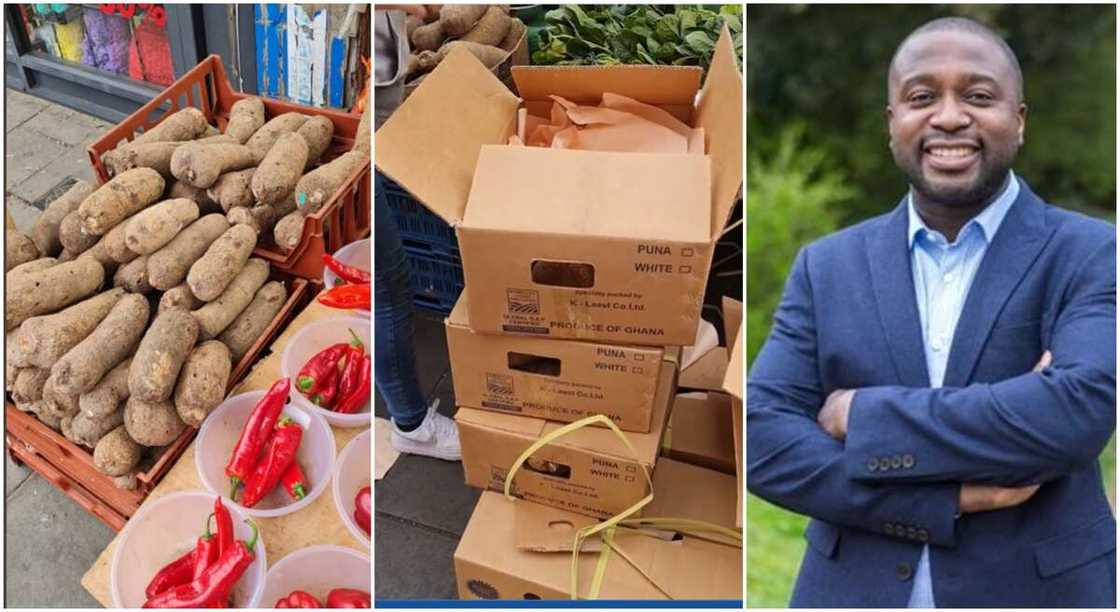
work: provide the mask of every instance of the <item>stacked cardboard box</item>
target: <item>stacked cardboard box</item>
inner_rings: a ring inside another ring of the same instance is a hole
[[[654,475],[656,496],[643,515],[711,519],[734,526],[734,477],[658,456],[677,388],[680,347],[694,342],[714,244],[725,225],[742,183],[742,83],[728,33],[721,38],[702,91],[700,68],[646,66],[513,68],[513,77],[523,101],[513,95],[467,52],[451,52],[376,134],[377,167],[456,228],[466,288],[446,324],[466,480],[469,485],[501,492],[514,461],[536,442],[584,416],[603,415],[625,432],[625,439],[605,427],[585,427],[552,440],[534,452],[512,479],[513,503],[494,491],[484,493],[455,556],[461,596],[478,598],[567,597],[568,561],[572,530],[618,514],[649,494],[648,474]],[[705,133],[707,155],[558,150],[506,145],[523,107],[540,116],[555,94],[580,104],[594,104],[608,91],[657,106]],[[740,549],[691,536],[683,542],[640,536],[630,538],[639,563],[668,568],[688,564],[695,577],[653,569],[659,589],[615,562],[604,578],[603,598],[677,597],[735,599],[741,596]]]

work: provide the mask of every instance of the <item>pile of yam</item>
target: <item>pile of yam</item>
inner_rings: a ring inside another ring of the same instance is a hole
[[[453,5],[449,4],[430,14],[428,23],[410,19],[407,29],[412,51],[406,69],[406,81],[416,81],[432,70],[455,48],[466,49],[488,68],[492,69],[510,56],[527,32],[525,24],[518,19],[509,16],[509,7],[505,5]]]

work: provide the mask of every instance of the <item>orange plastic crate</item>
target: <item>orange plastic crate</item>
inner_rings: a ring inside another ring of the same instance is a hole
[[[273,267],[306,279],[320,279],[323,271],[322,254],[334,252],[346,244],[370,236],[371,212],[370,167],[368,163],[350,177],[328,203],[307,219],[300,244],[290,252],[285,252],[275,246],[271,236],[264,236],[253,254],[268,261]],[[88,147],[88,153],[99,185],[110,179],[101,159],[104,153],[152,128],[168,115],[187,106],[194,106],[203,111],[209,122],[224,131],[232,105],[237,101],[251,96],[233,91],[219,56],[211,55]],[[335,128],[332,143],[321,160],[328,161],[352,148],[361,116],[334,110],[311,107],[261,97],[268,119],[286,112],[297,112],[307,115],[320,115],[330,118]]]

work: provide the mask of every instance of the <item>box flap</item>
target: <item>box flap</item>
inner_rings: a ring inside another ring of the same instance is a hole
[[[375,134],[375,164],[381,171],[410,192],[434,213],[453,225],[462,219],[481,144],[504,143],[516,117],[519,100],[467,50],[453,50],[402,104]]]
[[[698,102],[693,127],[704,128],[707,141],[706,150],[712,161],[711,210],[711,237],[713,241],[719,237],[733,209],[738,192],[743,182],[743,81],[737,65],[730,30],[724,25]]]
[[[545,101],[550,94],[559,95],[571,101],[588,105],[598,105],[604,92],[614,93],[657,106],[691,106],[699,89],[703,72],[701,68],[691,66],[631,65],[615,65],[611,66],[515,66],[510,70],[518,92],[526,101]]]
[[[721,390],[728,362],[728,353],[725,347],[717,346],[710,350],[683,370],[680,375],[679,387],[688,389]]]
[[[708,242],[710,162],[707,157],[687,154],[649,154],[562,150],[531,147],[483,146],[475,172],[463,225],[474,228],[591,236],[673,240],[685,242]]]
[[[465,289],[460,295],[445,322],[449,325],[459,327],[469,327],[469,320],[467,296]]]
[[[693,393],[677,395],[671,415],[671,432],[675,432],[671,438],[667,432],[670,456],[685,462],[729,473],[734,473],[736,461],[734,437],[731,424],[733,411],[731,398],[723,393]]]
[[[721,310],[726,342],[729,345],[733,343],[743,319],[743,303],[727,296],[723,296],[721,300]]]
[[[457,423],[504,431],[531,437],[535,439],[539,437],[547,422],[543,419],[515,415],[476,409],[460,406],[454,417]]]
[[[744,336],[743,332],[744,328],[740,326],[737,332],[734,344],[729,355],[729,362],[723,385],[723,389],[728,393],[741,400],[745,397],[743,386],[744,380],[744,364],[745,354]]]

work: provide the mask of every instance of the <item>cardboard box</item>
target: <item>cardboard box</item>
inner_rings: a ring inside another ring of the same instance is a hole
[[[726,347],[717,346],[706,352],[687,367],[681,370],[679,385],[681,389],[712,391],[722,391],[723,385],[723,380],[728,364],[728,352]]]
[[[662,445],[662,455],[686,463],[703,467],[732,475],[736,475],[737,463],[734,435],[732,398],[722,393],[687,393],[676,396]]]
[[[539,449],[514,477],[512,492],[517,496],[535,502],[590,516],[604,518],[612,516],[634,504],[647,494],[648,486],[641,467],[652,471],[656,463],[671,401],[675,394],[676,370],[672,363],[662,362],[651,430],[647,433],[629,433],[625,435],[637,452],[637,459],[613,431],[599,427],[581,428]],[[558,429],[565,424],[537,418],[503,414],[463,407],[454,416],[458,424],[466,483],[471,486],[501,491],[509,469],[521,454],[541,437]]]
[[[660,348],[618,345],[518,336],[485,334],[472,331],[467,312],[467,297],[463,293],[445,323],[456,405],[568,422],[594,414],[604,414],[623,430],[647,433],[650,429],[661,361],[676,361],[677,351]]]
[[[727,222],[743,180],[743,85],[728,32],[724,29],[701,91],[701,68],[692,67],[631,65],[513,67],[513,77],[528,110],[539,115],[553,93],[579,104],[598,104],[604,92],[611,92],[661,107],[691,126],[704,129],[707,155],[618,153],[507,146],[508,137],[515,132],[521,101],[466,51],[450,53],[376,133],[376,166],[457,229],[471,322],[476,331],[648,345],[691,345],[694,340],[714,245]]]
[[[508,501],[501,494],[484,491],[453,557],[460,599],[569,599],[571,547],[574,530],[596,521],[587,517],[522,501]],[[635,535],[617,535],[615,542],[675,599],[742,600],[742,549],[687,536],[676,541]],[[653,517],[691,518],[731,526],[735,481],[731,476],[663,458],[655,472],[655,498],[644,514]],[[600,599],[665,599],[663,595],[635,569],[617,555],[612,555],[606,567]],[[579,563],[578,594],[585,599],[599,558],[597,538],[586,541]]]
[[[745,347],[742,320],[742,303],[725,297],[722,304],[727,338],[736,338],[729,354],[729,364],[725,375],[723,388],[732,398],[732,419],[735,445],[736,473],[738,481],[738,495],[737,526],[741,527],[744,517],[744,495],[745,489],[743,463],[745,425],[743,415],[745,365]]]

